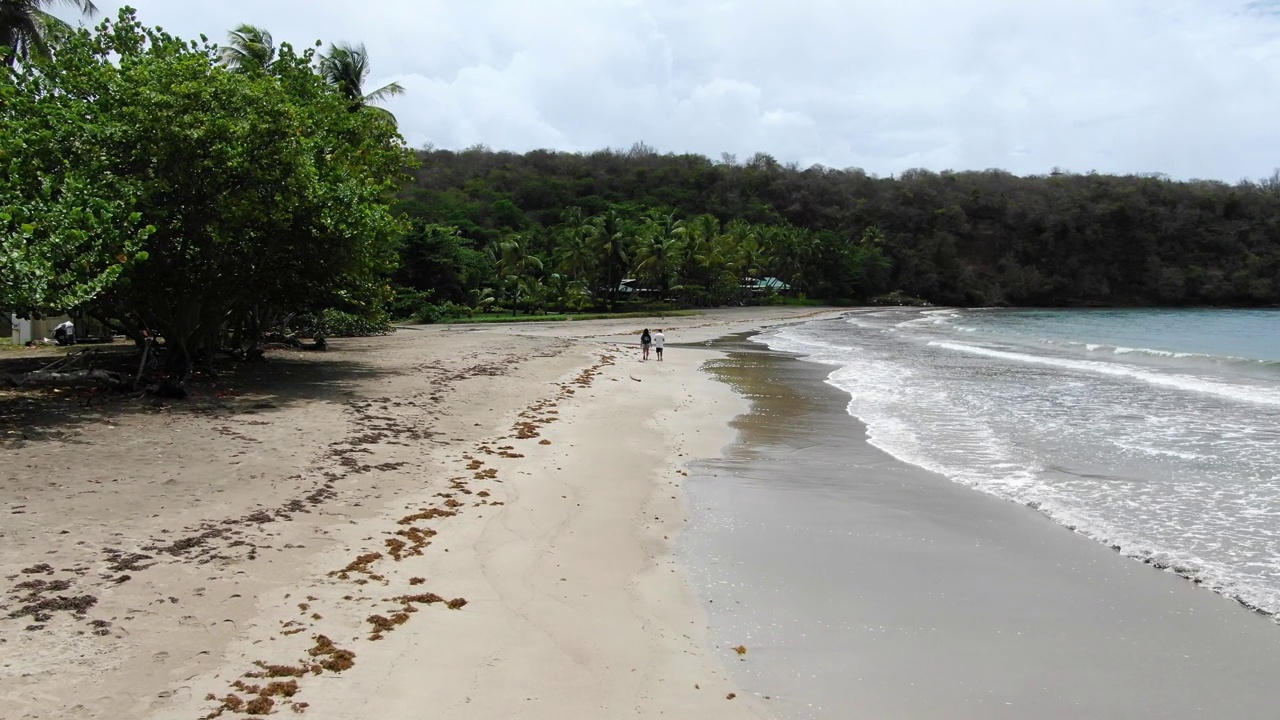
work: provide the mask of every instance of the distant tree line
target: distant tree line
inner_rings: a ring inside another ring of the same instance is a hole
[[[1280,175],[1260,182],[1172,181],[1159,175],[1115,176],[1055,172],[1046,176],[1020,177],[999,170],[937,173],[917,169],[882,179],[859,170],[783,165],[761,153],[742,163],[728,155],[716,161],[697,155],[663,155],[639,143],[628,151],[508,153],[477,147],[458,152],[434,149],[420,151],[413,181],[401,190],[398,208],[416,222],[403,244],[398,283],[411,291],[429,291],[436,302],[473,303],[480,296],[538,305],[542,296],[598,305],[616,303],[617,280],[625,276],[666,298],[690,304],[713,304],[731,299],[747,278],[776,277],[794,294],[841,302],[866,302],[889,292],[938,304],[969,306],[1194,305],[1263,306],[1280,302]]]

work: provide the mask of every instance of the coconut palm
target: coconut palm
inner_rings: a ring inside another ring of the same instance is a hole
[[[565,210],[563,223],[557,228],[560,270],[574,280],[590,278],[600,262],[596,250],[595,234],[598,227],[590,220],[585,218],[580,208],[572,207]]]
[[[476,311],[487,311],[496,301],[493,289],[488,287],[471,289],[468,294],[469,299],[468,308],[468,314],[473,316]]]
[[[394,82],[372,91],[366,93],[363,87],[370,74],[370,64],[367,51],[363,44],[353,45],[346,43],[331,44],[326,54],[319,57],[319,72],[326,81],[341,92],[350,102],[353,111],[403,94],[405,90],[402,86]],[[379,109],[389,116],[389,112]]]
[[[633,241],[633,225],[615,208],[611,208],[604,213],[593,217],[590,221],[596,226],[591,235],[597,243],[597,252],[602,256],[606,291],[610,310],[616,306],[619,285],[632,265],[630,247]]]
[[[249,24],[242,24],[229,33],[228,45],[219,48],[223,64],[232,69],[244,72],[267,70],[275,60],[277,52],[272,35],[266,29]]]
[[[54,3],[74,7],[83,15],[91,17],[97,13],[97,8],[91,0],[0,0],[0,49],[0,60],[11,66],[19,59],[26,60],[33,56],[47,59],[51,54],[51,43],[59,34],[68,32],[72,29],[66,22],[52,15],[48,10]]]
[[[529,234],[512,234],[498,244],[498,264],[500,271],[513,278],[522,278],[543,270],[543,264],[540,258],[531,250]]]
[[[674,213],[664,215],[658,214],[647,219],[643,230],[638,239],[636,249],[636,270],[658,294],[658,299],[665,299],[670,286],[673,272],[678,265],[680,251],[686,231],[683,221],[677,219]]]
[[[779,231],[774,248],[775,270],[777,276],[787,281],[795,292],[807,292],[809,275],[807,269],[814,266],[816,261],[814,236],[809,231],[797,228],[784,228]]]

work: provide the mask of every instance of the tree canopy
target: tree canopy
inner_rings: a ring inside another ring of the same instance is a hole
[[[945,305],[1275,305],[1280,301],[1280,175],[1261,182],[1172,181],[1157,175],[1115,176],[1061,173],[1021,178],[999,170],[937,173],[918,169],[882,179],[856,169],[786,166],[761,153],[742,163],[728,156],[717,162],[698,155],[661,155],[640,144],[628,151],[508,153],[483,148],[421,151],[414,182],[402,190],[400,208],[420,222],[453,226],[473,248],[484,249],[519,234],[536,255],[613,296],[620,277],[636,275],[643,286],[692,303],[723,301],[749,277],[774,276],[795,292],[830,300],[867,301],[889,290]],[[486,282],[500,290],[503,280],[495,274]]]
[[[287,43],[277,47],[268,72],[239,72],[225,66],[223,50],[207,42],[188,42],[140,25],[130,11],[122,11],[118,20],[70,35],[51,58],[6,69],[0,81],[0,126],[0,240],[0,304],[23,309],[65,309],[79,304],[130,335],[144,329],[162,337],[174,367],[184,374],[195,358],[251,342],[281,313],[334,308],[368,310],[385,300],[385,279],[395,264],[395,242],[401,230],[388,204],[409,158],[395,127],[381,113],[351,112],[349,100],[315,72],[312,50],[298,54]]]

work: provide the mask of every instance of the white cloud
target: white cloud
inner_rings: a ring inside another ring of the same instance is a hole
[[[1230,180],[1267,175],[1280,159],[1268,156],[1280,136],[1280,15],[1272,3],[1231,0],[978,0],[962,3],[935,0],[730,0],[723,2],[676,0],[376,0],[358,8],[331,0],[228,0],[211,4],[182,0],[130,0],[142,20],[189,38],[203,32],[216,40],[241,21],[267,26],[279,39],[305,46],[316,39],[364,41],[370,49],[377,84],[399,79],[410,93],[389,103],[410,143],[460,148],[477,143],[518,151],[542,147],[576,150],[629,146],[640,139],[663,151],[748,155],[760,150],[780,159],[889,174],[915,166],[966,169],[1004,168],[1021,173],[1042,173],[1057,165],[1079,171],[1152,172]],[[98,0],[105,13],[119,5]]]

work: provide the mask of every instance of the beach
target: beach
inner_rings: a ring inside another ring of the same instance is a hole
[[[1038,512],[896,459],[868,442],[866,428],[847,412],[849,394],[827,382],[832,369],[747,339],[760,330],[844,315],[844,311],[806,308],[740,308],[684,317],[486,325],[404,327],[388,337],[333,340],[325,354],[275,348],[263,364],[235,367],[182,402],[138,403],[52,392],[0,397],[3,523],[0,527],[0,697],[6,718],[139,718],[158,720],[276,715],[327,718],[591,718],[616,716],[742,718],[1270,718],[1280,698],[1268,674],[1280,659],[1280,631],[1272,620],[1182,578],[1128,558]],[[666,330],[666,359],[641,362],[638,338],[643,328]]]
[[[0,611],[0,701],[13,718],[193,718],[297,711],[310,718],[419,717],[423,710],[456,717],[765,716],[767,702],[744,693],[725,669],[737,653],[708,642],[704,609],[672,551],[687,518],[682,486],[689,461],[715,456],[734,436],[728,422],[747,408],[744,401],[698,368],[715,353],[697,345],[725,334],[834,313],[804,309],[734,309],[681,318],[405,328],[388,337],[331,341],[329,353],[274,350],[265,364],[235,370],[183,402],[140,404],[53,393],[3,398],[0,572],[6,580]],[[641,363],[637,339],[643,326],[667,329],[667,359]]]

